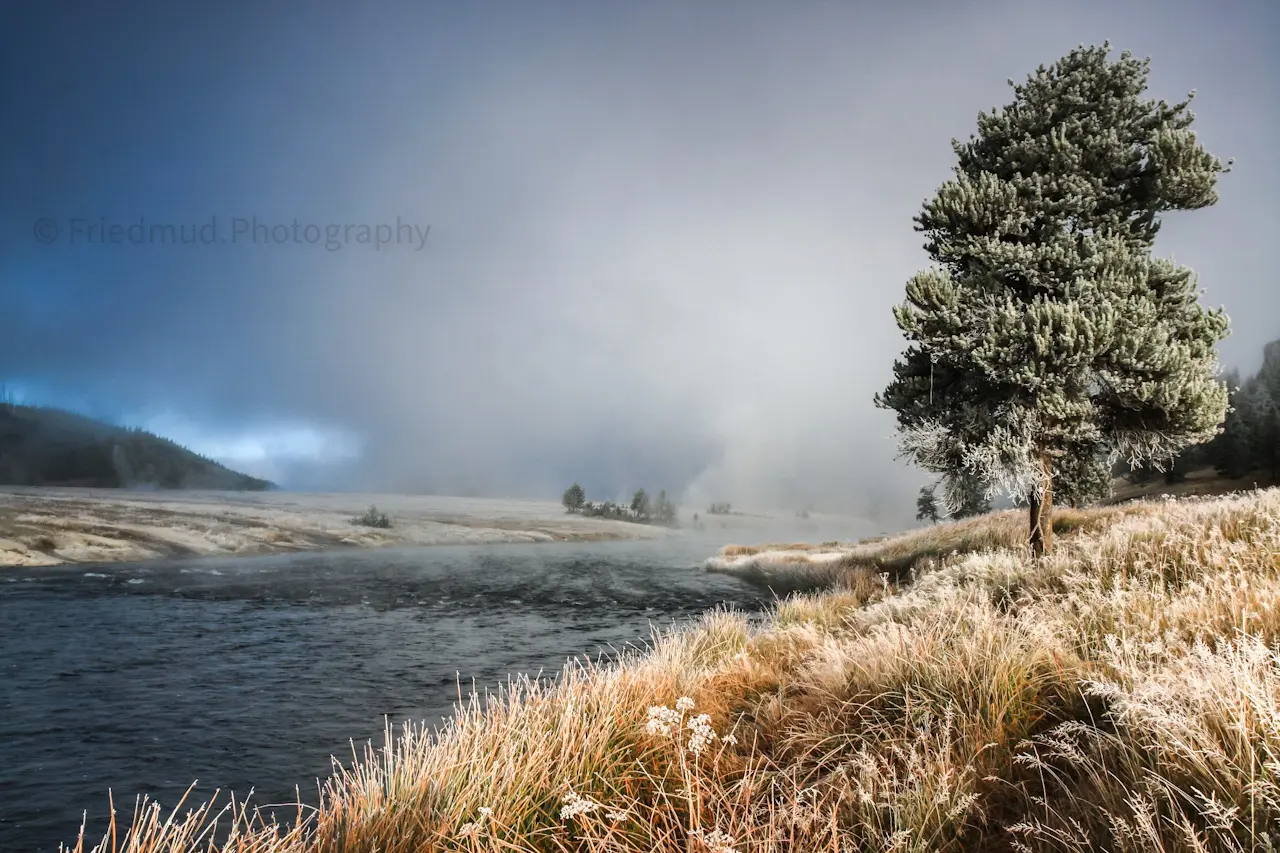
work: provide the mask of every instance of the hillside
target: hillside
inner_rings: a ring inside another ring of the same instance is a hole
[[[169,440],[142,430],[124,428],[58,409],[0,403],[0,485],[233,490],[263,490],[273,487],[270,482],[233,471]]]
[[[1170,483],[1163,477],[1157,477],[1141,482],[1135,482],[1123,477],[1113,479],[1112,496],[1100,503],[1113,504],[1146,498],[1159,498],[1165,495],[1181,497],[1224,495],[1237,492],[1280,485],[1280,479],[1272,477],[1267,469],[1254,469],[1234,478],[1225,476],[1211,467],[1203,467],[1182,474],[1176,482]]]

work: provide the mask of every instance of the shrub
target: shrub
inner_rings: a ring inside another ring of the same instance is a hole
[[[386,529],[392,526],[390,519],[385,513],[379,511],[375,505],[371,505],[362,515],[352,518],[351,521],[353,524],[377,528]]]

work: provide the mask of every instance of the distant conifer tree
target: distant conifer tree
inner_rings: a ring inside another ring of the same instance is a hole
[[[650,515],[650,511],[651,507],[650,500],[645,490],[642,488],[636,491],[631,502],[630,507],[632,514],[638,519],[648,519]]]
[[[920,489],[917,500],[917,510],[916,519],[933,523],[938,522],[940,518],[934,488],[925,486]]]
[[[584,507],[586,500],[584,491],[580,485],[575,482],[565,491],[562,497],[562,503],[570,513],[581,511]]]

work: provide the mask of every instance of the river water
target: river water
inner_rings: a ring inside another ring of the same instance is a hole
[[[721,542],[691,535],[657,541],[444,547],[10,570],[0,575],[0,853],[56,850],[59,842],[72,843],[86,811],[89,841],[102,837],[112,791],[119,816],[128,820],[137,794],[146,793],[170,808],[195,779],[197,799],[219,788],[262,804],[316,800],[317,779],[329,775],[332,755],[349,761],[352,744],[378,739],[385,721],[425,720],[434,725],[451,713],[461,680],[464,693],[503,683],[511,673],[556,673],[568,658],[647,642],[651,631],[723,604],[758,611],[772,599],[768,593],[697,567]]]

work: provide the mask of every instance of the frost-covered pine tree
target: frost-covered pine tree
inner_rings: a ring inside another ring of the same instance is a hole
[[[952,143],[959,164],[915,221],[935,266],[912,277],[894,317],[910,342],[889,386],[875,398],[877,405],[897,411],[902,453],[924,468],[943,475],[944,502],[955,507],[965,475],[978,477],[989,489],[1030,503],[1030,545],[1037,556],[1050,550],[1054,467],[1063,456],[1125,458],[1133,465],[1162,465],[1180,450],[1214,437],[1224,416],[1228,396],[1217,376],[1216,344],[1228,334],[1226,314],[1200,306],[1193,272],[1150,254],[1164,211],[1198,209],[1216,203],[1216,177],[1230,168],[1201,148],[1191,130],[1190,97],[1177,104],[1143,98],[1150,64],[1125,52],[1113,63],[1109,45],[1079,48],[1013,87],[1013,103],[978,117],[978,134]]]
[[[1056,458],[1053,473],[1053,496],[1056,503],[1081,508],[1110,497],[1112,492],[1112,467],[1105,457],[1092,453],[1068,453]]]

